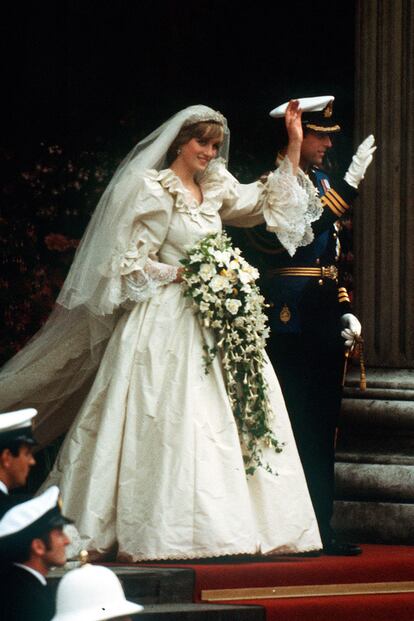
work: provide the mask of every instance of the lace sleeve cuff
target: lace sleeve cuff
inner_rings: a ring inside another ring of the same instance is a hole
[[[177,276],[178,267],[158,262],[148,258],[144,264],[143,268],[139,267],[123,275],[122,281],[123,289],[123,300],[127,299],[136,302],[142,302],[152,297],[157,291],[160,286],[166,285],[174,281]]]
[[[293,175],[292,166],[289,160],[286,156],[278,169],[269,177],[264,190],[263,203],[263,213],[268,230],[275,233],[282,244],[292,257],[298,247],[308,245],[312,241],[314,236],[311,224],[322,215],[323,209],[315,188],[307,176],[299,169],[297,175]]]

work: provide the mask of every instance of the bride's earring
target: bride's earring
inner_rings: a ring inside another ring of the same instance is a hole
[[[178,148],[177,151],[177,157],[181,152],[181,148]]]

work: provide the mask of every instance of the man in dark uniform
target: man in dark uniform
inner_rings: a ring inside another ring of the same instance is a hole
[[[313,242],[298,248],[291,257],[276,237],[262,226],[246,231],[245,244],[238,240],[248,258],[261,271],[263,292],[269,305],[270,336],[268,343],[268,353],[281,385],[317,518],[325,554],[353,555],[361,553],[359,546],[338,541],[330,526],[334,496],[334,441],[341,400],[344,363],[344,344],[350,346],[361,331],[359,321],[351,313],[350,302],[346,288],[342,286],[338,269],[339,249],[337,221],[346,214],[352,201],[357,194],[356,188],[372,158],[374,138],[370,136],[359,148],[344,179],[332,187],[328,174],[321,167],[326,151],[332,147],[332,135],[341,129],[332,116],[333,96],[301,99],[303,138],[301,149],[299,179],[308,176],[320,198],[319,213],[312,224]],[[287,104],[283,104],[269,114],[277,118],[284,116]],[[278,155],[277,165],[283,161],[285,148]]]
[[[22,502],[16,498],[16,504],[5,513],[0,521],[0,554],[2,574],[1,578],[3,593],[0,599],[0,618],[9,621],[26,621],[31,618],[40,621],[49,621],[53,617],[55,609],[54,594],[50,591],[46,581],[47,574],[53,566],[63,566],[66,562],[65,546],[71,542],[63,530],[64,524],[73,523],[61,514],[58,488],[54,485],[38,497]]]
[[[26,484],[28,475],[31,467],[36,463],[32,453],[33,447],[35,443],[32,433],[32,419],[37,413],[36,409],[30,408],[22,410],[0,414],[0,518],[2,514],[2,508],[6,507],[9,499],[9,491],[18,487],[22,487]]]

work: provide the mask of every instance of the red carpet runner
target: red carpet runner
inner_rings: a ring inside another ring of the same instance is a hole
[[[317,592],[318,585],[368,583],[385,583],[414,581],[414,547],[397,546],[363,545],[363,555],[356,557],[275,557],[264,559],[242,559],[202,561],[194,563],[168,563],[168,566],[192,567],[196,573],[195,601],[201,601],[202,591],[208,590],[265,587],[277,587],[299,585],[314,585]],[[267,621],[414,621],[414,593],[397,593],[391,594],[325,596],[316,596],[276,599],[231,600],[226,603],[256,604],[263,606],[267,609]]]

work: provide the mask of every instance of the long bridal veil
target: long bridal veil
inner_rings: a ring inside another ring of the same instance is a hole
[[[128,246],[134,219],[139,218],[140,204],[137,180],[144,169],[161,169],[165,167],[168,149],[183,126],[202,121],[216,120],[224,126],[224,139],[219,155],[227,160],[230,136],[225,117],[205,105],[194,105],[178,112],[136,145],[120,164],[99,201],[77,250],[71,267],[51,315],[46,323],[20,352],[4,365],[0,373],[0,411],[29,405],[38,409],[35,431],[39,443],[44,446],[66,431],[73,420],[91,384],[108,339],[113,332],[122,298],[120,280],[116,259],[124,254]],[[134,208],[124,208],[133,203]],[[124,200],[133,196],[134,200]]]

